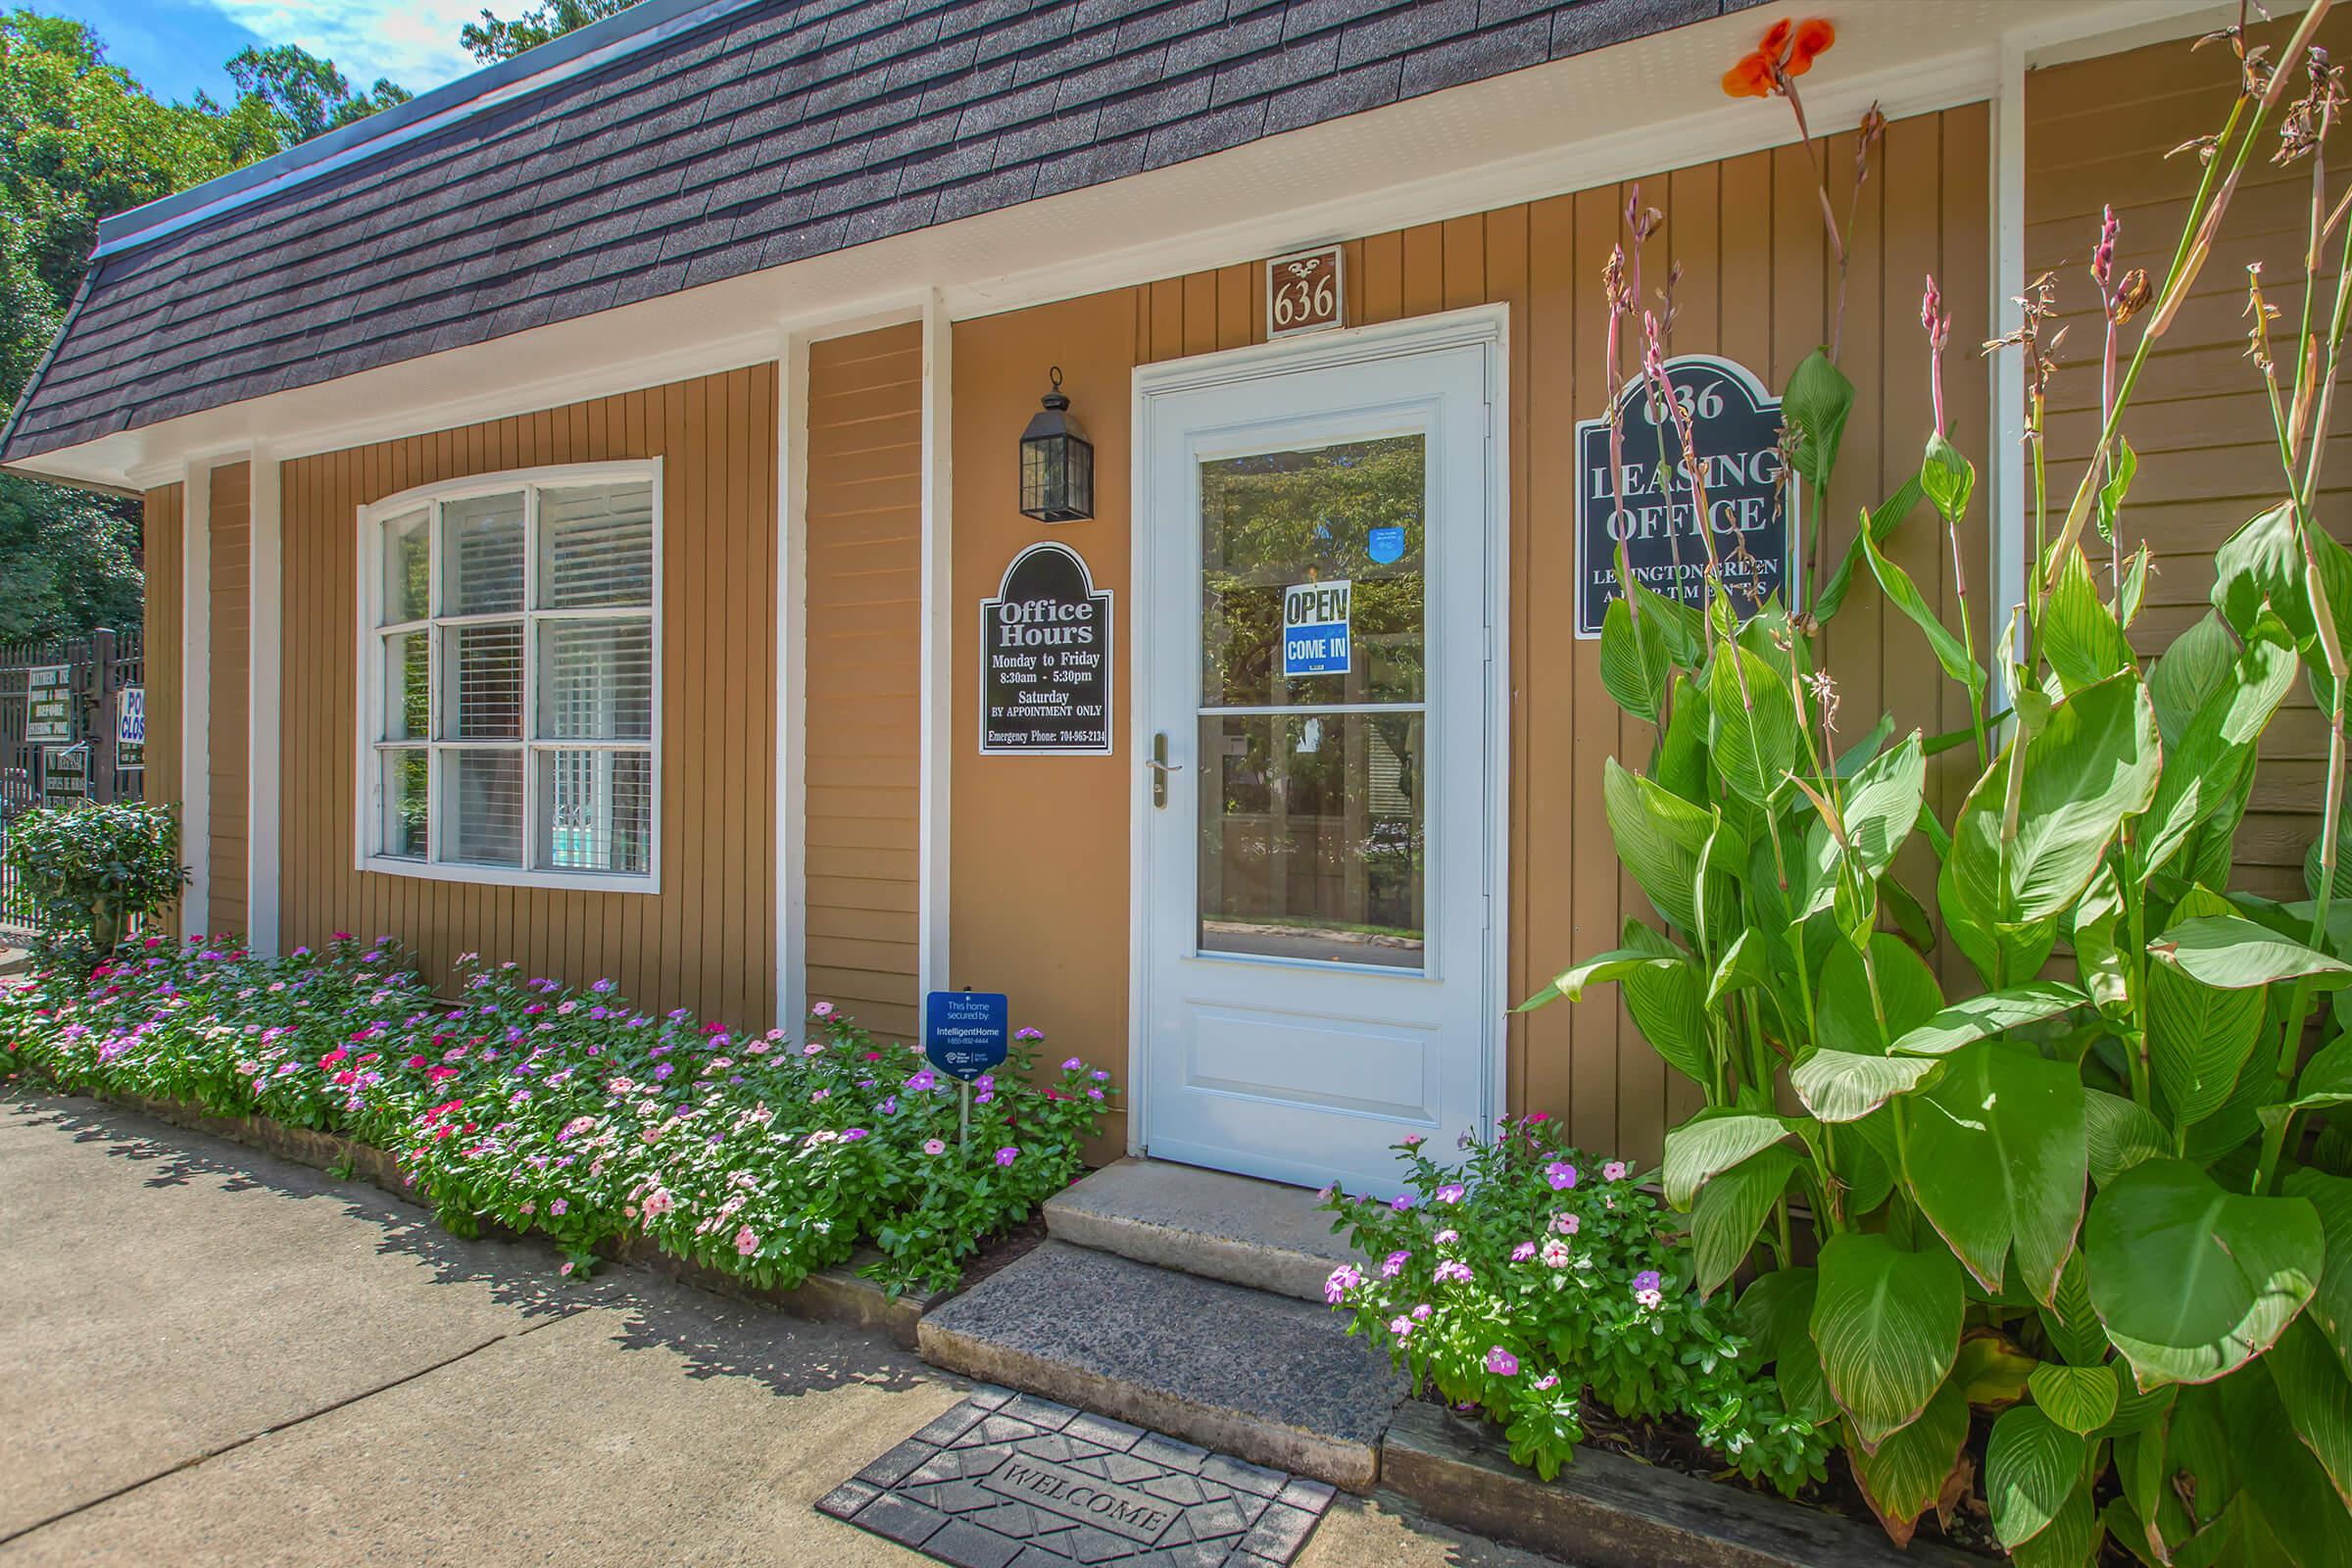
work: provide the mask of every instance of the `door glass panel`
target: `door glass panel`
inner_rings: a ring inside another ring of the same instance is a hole
[[[1423,550],[1426,484],[1425,437],[1415,434],[1205,462],[1201,466],[1203,707],[1295,706],[1422,701],[1425,692]],[[1316,659],[1285,659],[1285,603],[1292,589],[1344,582],[1351,585],[1345,659],[1335,658],[1328,642]]]
[[[1420,712],[1329,711],[1207,716],[1200,718],[1200,949],[1204,952],[1420,969],[1424,966],[1424,718]]]

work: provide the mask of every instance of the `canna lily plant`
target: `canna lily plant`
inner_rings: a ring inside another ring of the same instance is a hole
[[[1705,1108],[1667,1135],[1658,1182],[1690,1226],[1702,1292],[1740,1281],[1743,1331],[1770,1353],[1784,1403],[1832,1432],[1894,1540],[1978,1487],[2001,1544],[2023,1564],[2085,1564],[2112,1545],[2149,1564],[2320,1564],[2352,1561],[2352,914],[2337,900],[2352,556],[2313,515],[2352,304],[2352,199],[2331,206],[2321,148],[2343,104],[2343,75],[2312,42],[2320,0],[2276,58],[2226,28],[2239,81],[2164,279],[2116,272],[2112,213],[2089,265],[2105,318],[2099,448],[2070,498],[2056,504],[2042,464],[2041,412],[2056,360],[2051,277],[2020,301],[2021,324],[1985,350],[2025,361],[2034,557],[2002,637],[1980,649],[1964,586],[1959,629],[1948,627],[1884,547],[1925,505],[1960,562],[1976,469],[1942,430],[1941,365],[1951,326],[1931,278],[1923,305],[1937,417],[1916,475],[1860,521],[1841,564],[1802,613],[1739,598],[1711,528],[1693,529],[1710,585],[1703,605],[1658,595],[1630,578],[1604,623],[1599,669],[1613,700],[1655,730],[1646,761],[1606,766],[1604,802],[1618,856],[1657,912],[1523,1004],[1584,999],[1611,981],[1649,1045],[1704,1093]],[[2210,612],[2150,658],[2140,611],[2152,555],[2119,543],[2137,460],[2122,433],[2134,383],[2206,262],[2243,171],[2261,149],[2312,169],[2305,280],[2287,354],[2270,348],[2284,311],[2249,280],[2249,355],[2275,414],[2279,494],[2218,552]],[[1864,577],[1914,624],[1972,714],[1966,731],[1897,734],[1892,716],[1844,740],[1819,636]],[[2299,681],[2328,726],[2321,831],[2298,902],[2232,887],[2232,841],[2248,808],[2265,730]],[[1800,368],[1783,399],[1792,479],[1825,496],[1853,389],[1826,351]],[[1671,395],[1657,316],[1644,318],[1642,390],[1696,517],[1708,516],[1693,424]],[[1948,818],[1928,795],[1930,758],[1955,751],[1976,772]],[[1613,322],[1633,311],[1622,246],[1607,280]],[[1634,198],[1635,267],[1648,227]]]

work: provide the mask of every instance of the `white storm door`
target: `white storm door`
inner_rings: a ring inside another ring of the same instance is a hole
[[[1144,880],[1139,979],[1147,1153],[1277,1180],[1386,1193],[1396,1188],[1396,1143],[1416,1132],[1445,1148],[1490,1115],[1495,1041],[1489,858],[1492,800],[1490,554],[1495,547],[1490,393],[1496,343],[1481,340],[1403,352],[1315,345],[1297,356],[1261,349],[1220,379],[1212,368],[1162,390],[1147,371],[1142,399],[1138,597],[1149,618],[1137,683]]]

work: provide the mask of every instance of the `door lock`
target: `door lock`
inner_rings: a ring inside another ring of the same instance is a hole
[[[1182,769],[1183,764],[1170,762],[1167,759],[1168,741],[1166,732],[1155,732],[1152,743],[1152,757],[1145,763],[1152,771],[1152,803],[1155,808],[1163,808],[1167,806],[1168,774]]]

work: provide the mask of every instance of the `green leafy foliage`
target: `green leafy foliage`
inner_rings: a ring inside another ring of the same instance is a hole
[[[139,917],[154,916],[175,900],[187,873],[179,858],[178,819],[172,808],[134,802],[29,809],[9,822],[2,856],[42,909],[45,929],[84,945],[97,958],[113,953]]]

